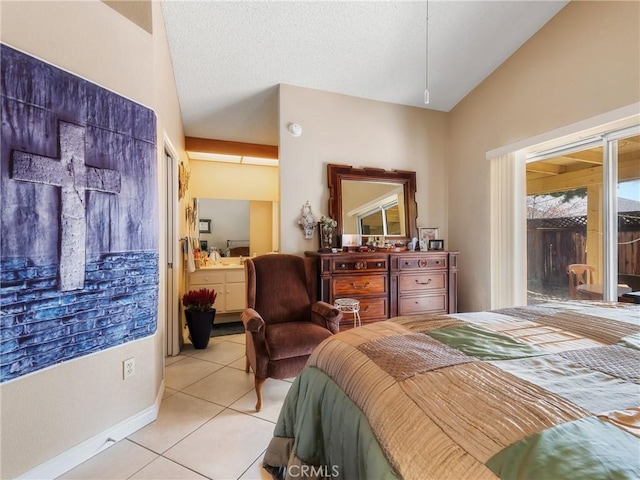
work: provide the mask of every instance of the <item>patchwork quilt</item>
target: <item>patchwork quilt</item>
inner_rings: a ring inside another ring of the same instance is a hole
[[[640,305],[566,302],[461,314],[404,316],[343,332],[324,341],[315,351],[289,391],[264,459],[264,466],[281,478],[408,479],[640,479]]]

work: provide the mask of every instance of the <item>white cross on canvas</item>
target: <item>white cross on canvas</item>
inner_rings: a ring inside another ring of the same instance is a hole
[[[64,291],[76,290],[84,288],[86,239],[86,190],[92,190],[115,194],[120,192],[121,179],[118,171],[85,166],[85,127],[61,121],[59,125],[60,148],[59,159],[18,151],[13,152],[12,178],[15,180],[52,185],[60,187],[61,198],[60,227],[61,243],[59,255],[59,290]]]

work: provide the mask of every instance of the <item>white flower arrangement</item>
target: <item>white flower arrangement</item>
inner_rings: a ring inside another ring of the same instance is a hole
[[[322,215],[320,219],[320,223],[324,226],[334,228],[337,226],[337,221],[327,216],[323,215]]]

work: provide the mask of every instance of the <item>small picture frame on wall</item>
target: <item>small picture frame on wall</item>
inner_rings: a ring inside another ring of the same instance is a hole
[[[211,220],[209,219],[200,219],[198,223],[199,231],[199,233],[211,233]]]
[[[428,250],[444,250],[444,240],[438,239],[433,239],[428,241]]]

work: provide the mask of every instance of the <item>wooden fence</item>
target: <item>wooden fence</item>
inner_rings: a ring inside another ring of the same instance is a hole
[[[528,283],[532,285],[561,286],[567,284],[566,266],[575,263],[586,263],[586,222],[562,222],[554,222],[555,226],[549,222],[542,221],[552,219],[528,220],[527,243],[527,261]],[[620,225],[618,236],[618,274],[635,275],[640,275],[640,225]],[[563,223],[567,226],[558,225]]]

